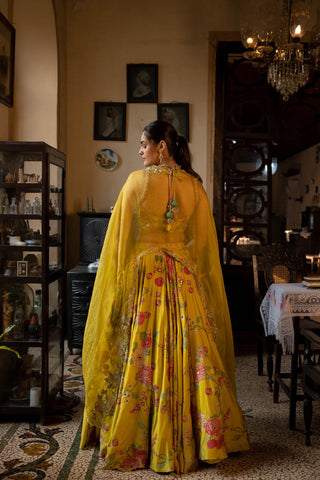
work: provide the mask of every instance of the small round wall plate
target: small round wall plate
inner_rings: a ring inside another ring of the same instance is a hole
[[[118,164],[118,156],[113,150],[105,148],[107,149],[102,149],[97,152],[95,157],[95,161],[97,165],[106,170],[111,170],[115,169]]]

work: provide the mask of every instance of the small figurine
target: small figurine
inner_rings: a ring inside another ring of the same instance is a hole
[[[5,176],[5,182],[8,183],[14,183],[15,181],[15,179],[14,174],[13,174],[10,172],[8,172]]]

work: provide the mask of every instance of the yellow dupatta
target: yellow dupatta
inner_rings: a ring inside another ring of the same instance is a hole
[[[232,331],[219,257],[217,238],[212,212],[204,189],[198,180],[183,171],[175,173],[175,186],[178,199],[180,220],[177,224],[183,231],[168,231],[162,218],[156,225],[152,224],[154,213],[159,211],[161,198],[167,199],[167,172],[152,167],[145,170],[132,172],[121,191],[111,217],[102,251],[86,324],[82,357],[83,361],[83,373],[86,390],[86,399],[82,437],[80,448],[84,447],[88,440],[90,430],[89,425],[100,428],[103,423],[104,416],[112,414],[115,404],[124,361],[127,353],[132,315],[135,283],[136,259],[143,252],[155,246],[166,250],[188,266],[196,276],[212,329],[213,335],[227,372],[235,391],[234,358]],[[177,251],[174,240],[183,236],[184,240]]]

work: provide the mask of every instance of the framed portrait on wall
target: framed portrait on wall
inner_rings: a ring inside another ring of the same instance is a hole
[[[114,102],[94,102],[94,140],[122,141],[126,141],[126,103]]]
[[[169,123],[175,127],[179,134],[185,137],[188,142],[189,140],[189,103],[164,103],[158,104],[157,111],[157,119],[165,121]]]
[[[10,107],[13,107],[13,97],[14,75],[15,40],[15,29],[0,12],[0,102]]]
[[[158,99],[158,64],[127,64],[127,103],[157,103]]]

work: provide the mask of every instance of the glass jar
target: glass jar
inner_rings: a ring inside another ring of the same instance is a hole
[[[32,213],[35,215],[41,215],[41,206],[40,201],[38,197],[35,197],[33,202],[32,209]]]
[[[60,215],[60,211],[57,200],[54,200],[53,209],[54,207],[54,213],[57,217],[58,216]]]
[[[9,212],[12,216],[12,214],[16,214],[18,213],[18,209],[16,201],[16,199],[17,198],[13,197],[12,196],[11,201]]]
[[[28,215],[32,214],[32,207],[30,203],[30,200],[28,199],[26,199],[24,209],[24,214]]]
[[[20,214],[24,214],[25,212],[25,206],[26,202],[25,197],[25,192],[21,192],[20,194],[20,198],[18,206],[18,213]]]

